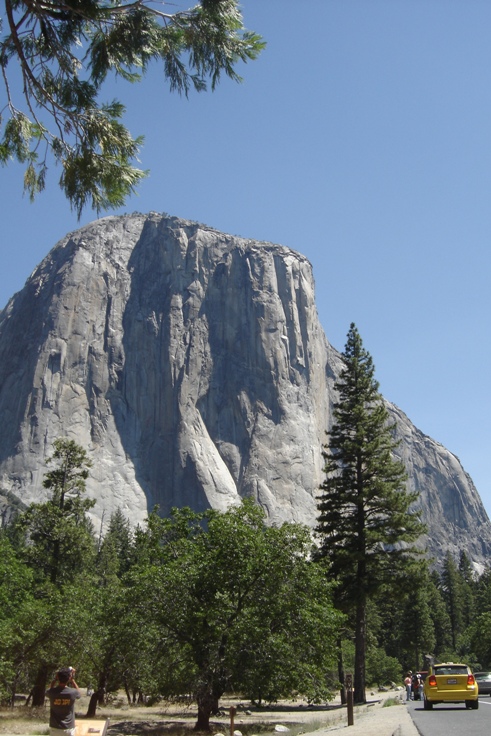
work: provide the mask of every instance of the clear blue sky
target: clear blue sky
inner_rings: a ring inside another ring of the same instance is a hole
[[[491,197],[491,2],[482,0],[242,0],[246,26],[262,34],[269,45],[258,60],[241,68],[242,86],[224,80],[215,93],[192,94],[188,100],[170,94],[157,67],[141,85],[114,84],[106,95],[120,97],[127,105],[127,122],[133,134],[147,137],[140,163],[152,173],[123,211],[162,211],[208,224],[229,233],[284,244],[305,254],[313,264],[320,318],[328,340],[341,351],[351,321],[355,322],[374,361],[382,393],[403,409],[416,426],[455,453],[473,479],[487,510],[491,514],[491,481],[488,467],[491,435],[490,343]],[[0,170],[1,246],[0,306],[22,286],[32,270],[58,240],[79,225],[57,187],[58,170],[49,171],[47,190],[32,206],[22,195],[21,170],[15,166]],[[189,7],[184,0],[174,0],[173,9]],[[88,211],[80,225],[96,218]]]

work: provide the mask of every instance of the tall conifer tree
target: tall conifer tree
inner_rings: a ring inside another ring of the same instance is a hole
[[[453,652],[457,652],[459,638],[464,630],[466,623],[465,581],[462,576],[460,570],[450,552],[447,552],[444,562],[441,574],[441,590],[447,609],[450,620],[451,627],[452,647]]]
[[[30,543],[28,547],[28,561],[36,570],[38,574],[44,575],[59,587],[71,581],[82,568],[90,569],[93,561],[94,549],[93,529],[87,513],[96,503],[93,499],[84,498],[89,470],[92,464],[85,450],[73,441],[66,438],[58,438],[53,442],[54,449],[52,457],[47,458],[47,463],[55,462],[56,466],[45,474],[43,486],[51,492],[51,498],[43,503],[33,504],[18,518],[18,523],[25,531]]]
[[[344,366],[336,386],[339,398],[334,407],[334,419],[329,442],[323,449],[326,478],[321,486],[317,532],[320,536],[320,554],[329,564],[329,574],[340,582],[338,604],[354,619],[355,641],[354,697],[356,702],[365,702],[366,615],[367,601],[383,586],[390,586],[412,561],[417,550],[411,545],[425,530],[417,514],[409,510],[419,494],[405,491],[406,475],[403,464],[393,456],[396,447],[387,410],[378,389],[372,358],[364,348],[355,324],[351,324],[343,357]]]
[[[86,513],[95,505],[95,500],[84,498],[85,484],[91,463],[85,450],[73,441],[66,438],[57,438],[53,444],[53,453],[46,463],[54,462],[55,466],[44,475],[43,486],[51,493],[47,502],[32,504],[15,521],[19,542],[23,531],[25,541],[22,552],[28,566],[34,570],[34,582],[38,589],[37,596],[45,601],[45,614],[48,624],[46,629],[42,628],[42,616],[38,614],[39,622],[35,623],[42,635],[39,647],[31,648],[37,659],[37,672],[32,690],[32,705],[36,707],[44,704],[47,678],[59,657],[59,648],[64,636],[62,623],[68,618],[60,603],[70,600],[73,593],[67,594],[67,589],[81,579],[81,573],[91,571],[95,556],[95,549],[92,525]],[[78,611],[77,625],[81,617]],[[72,644],[74,635],[70,633]]]

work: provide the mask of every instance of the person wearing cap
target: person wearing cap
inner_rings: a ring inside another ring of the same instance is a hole
[[[74,711],[75,705],[75,701],[81,697],[81,692],[77,684],[74,679],[75,671],[72,667],[67,667],[59,670],[46,694],[50,701],[50,718],[49,727],[51,736],[61,736],[62,733],[68,736],[75,736],[75,716]]]

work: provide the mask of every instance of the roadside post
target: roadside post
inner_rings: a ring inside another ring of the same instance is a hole
[[[347,712],[348,726],[354,726],[354,715],[353,692],[353,683],[352,674],[347,674],[345,678],[346,693],[347,705]]]
[[[236,707],[232,706],[231,706],[229,710],[230,716],[230,736],[234,736],[234,719],[236,712]]]

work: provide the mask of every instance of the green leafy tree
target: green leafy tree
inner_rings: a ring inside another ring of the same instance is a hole
[[[127,614],[133,619],[137,616],[142,624],[133,628],[148,640],[154,636],[153,685],[157,692],[169,696],[192,692],[198,703],[196,730],[209,730],[209,717],[217,710],[219,699],[226,690],[245,692],[256,700],[277,698],[299,692],[312,700],[329,697],[329,684],[327,674],[333,664],[333,648],[339,617],[331,603],[330,588],[320,567],[309,561],[311,540],[308,528],[288,523],[279,528],[265,526],[263,513],[249,501],[223,514],[211,510],[200,515],[186,510],[174,512],[171,519],[152,519],[149,534],[156,540],[160,523],[161,536],[160,560],[156,555],[151,563],[146,557],[130,573],[134,585],[128,592]]]
[[[33,569],[25,564],[25,557],[20,550],[12,545],[5,534],[0,539],[0,692],[12,702],[18,689],[30,689],[33,704],[43,705],[46,679],[66,658],[68,651],[76,657],[83,646],[84,631],[80,623],[83,619],[83,607],[80,603],[86,599],[86,591],[75,600],[71,589],[61,589],[35,575]],[[73,625],[73,617],[66,614],[69,603],[77,613],[77,626]]]
[[[245,31],[237,0],[203,0],[194,9],[167,13],[167,3],[157,6],[143,0],[127,3],[98,0],[34,3],[23,0],[6,0],[2,21],[6,34],[0,45],[0,61],[6,94],[6,104],[0,112],[2,135],[0,142],[0,162],[5,164],[12,158],[26,165],[24,186],[31,199],[44,188],[50,158],[61,166],[60,186],[78,215],[87,204],[98,210],[121,206],[145,174],[133,165],[142,142],[142,137],[133,138],[121,122],[125,109],[118,100],[102,103],[98,100],[106,79],[110,74],[132,83],[144,76],[152,60],[160,60],[171,89],[187,94],[190,89],[205,90],[209,80],[214,89],[222,74],[239,81],[236,64],[256,58],[264,45],[255,33]]]
[[[386,685],[393,682],[397,683],[402,680],[402,670],[400,662],[394,657],[389,656],[383,648],[378,648],[374,646],[367,646],[367,659],[366,672],[367,682],[371,685]]]
[[[77,579],[75,584],[66,587],[72,605],[77,613],[77,626],[70,649],[77,664],[78,671],[85,682],[93,688],[93,692],[86,715],[90,718],[96,717],[97,704],[103,704],[108,693],[115,692],[124,686],[127,666],[123,655],[133,647],[138,647],[133,634],[122,622],[124,607],[124,589],[117,575],[104,575]]]
[[[26,654],[32,643],[29,633],[25,631],[25,622],[31,628],[31,617],[36,606],[36,600],[33,594],[33,572],[27,567],[10,542],[6,534],[0,534],[0,697],[1,701],[8,699],[13,706],[16,690],[26,666]]]
[[[467,635],[470,642],[470,646],[478,661],[480,669],[488,670],[491,669],[491,611],[487,610],[476,615],[474,620],[467,630]]]
[[[417,493],[408,493],[405,488],[406,476],[403,464],[393,456],[397,445],[394,440],[387,410],[378,389],[372,358],[364,348],[356,327],[352,323],[342,357],[344,365],[336,385],[339,397],[334,406],[334,421],[324,453],[326,478],[321,487],[317,530],[320,541],[320,555],[327,560],[330,574],[339,584],[342,595],[339,599],[344,610],[353,612],[355,639],[354,695],[356,702],[365,702],[365,667],[367,638],[366,623],[367,601],[385,585],[388,589],[412,560],[417,551],[411,544],[425,531],[417,513],[411,513],[410,508],[417,498]]]

